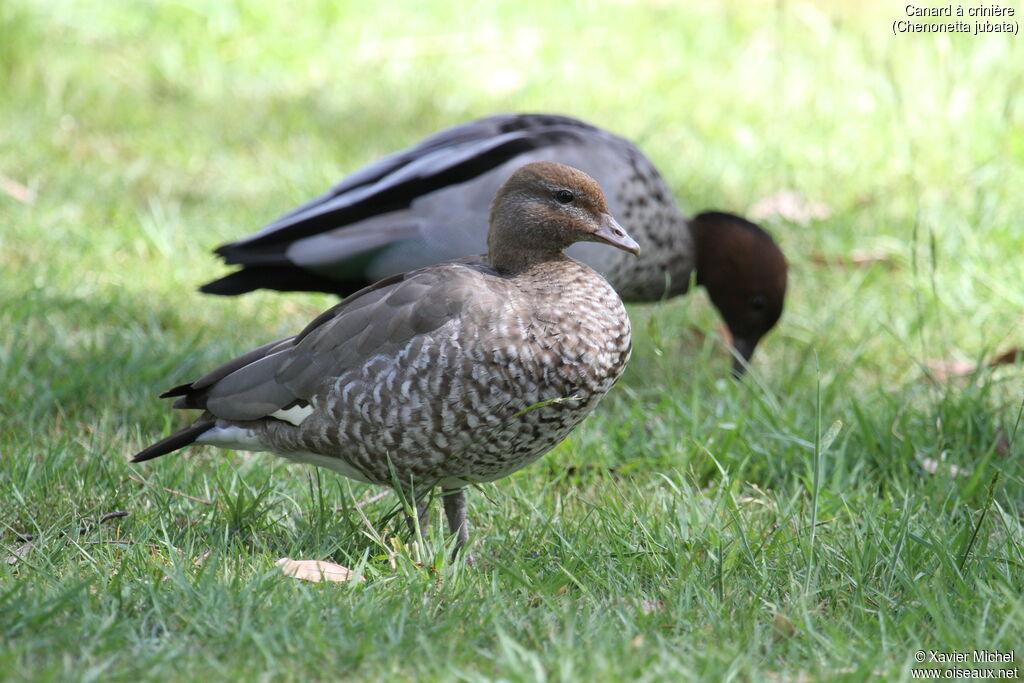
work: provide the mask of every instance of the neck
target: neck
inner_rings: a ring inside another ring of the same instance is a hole
[[[563,260],[567,258],[561,251],[523,248],[495,248],[491,247],[488,256],[488,261],[493,268],[503,274],[514,274],[525,271],[534,266],[541,263]]]

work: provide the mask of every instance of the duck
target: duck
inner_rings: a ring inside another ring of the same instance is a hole
[[[573,243],[587,242],[637,255],[641,248],[613,218],[597,181],[577,169],[553,162],[532,162],[516,170],[495,194],[490,215],[486,253],[393,275],[352,294],[313,320],[297,335],[259,347],[228,362],[199,379],[168,390],[160,397],[176,399],[173,408],[203,411],[191,424],[135,454],[131,462],[144,462],[194,444],[272,453],[294,462],[322,467],[359,481],[394,487],[415,504],[418,528],[429,528],[428,493],[439,486],[450,533],[456,538],[456,552],[469,541],[464,487],[499,479],[530,464],[563,440],[595,407],[621,376],[632,352],[630,322],[620,297],[605,279],[588,266],[562,253]]]
[[[555,161],[573,166],[592,176],[606,192],[610,209],[642,247],[639,259],[588,243],[575,244],[568,253],[601,273],[627,303],[655,302],[687,293],[692,281],[703,287],[726,324],[734,351],[732,373],[742,376],[763,336],[774,327],[782,314],[787,283],[787,260],[770,234],[758,225],[730,212],[708,211],[686,218],[654,163],[631,141],[578,119],[554,114],[497,114],[445,129],[406,149],[356,170],[323,194],[290,211],[251,236],[219,246],[214,252],[227,264],[242,268],[200,287],[205,294],[238,295],[258,289],[325,292],[345,296],[387,276],[479,252],[485,248],[489,202],[502,182],[519,166],[534,161]]]

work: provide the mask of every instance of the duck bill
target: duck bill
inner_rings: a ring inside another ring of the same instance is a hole
[[[757,344],[757,340],[734,338],[732,344],[734,352],[734,356],[732,368],[732,373],[734,377],[739,378],[743,376],[750,362]]]
[[[631,238],[617,221],[610,214],[602,214],[599,230],[592,234],[592,241],[602,242],[631,253],[638,256],[640,253],[640,248],[637,242]]]

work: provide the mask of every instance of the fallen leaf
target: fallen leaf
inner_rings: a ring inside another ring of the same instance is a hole
[[[1024,359],[1024,351],[1016,346],[995,356],[988,361],[980,365],[971,361],[948,360],[939,360],[931,359],[925,361],[925,365],[929,368],[936,379],[946,379],[973,375],[981,368],[993,368],[998,366],[1014,364],[1020,359]]]
[[[929,369],[936,379],[944,379],[968,376],[973,374],[977,371],[979,366],[975,363],[967,361],[930,359],[925,361],[925,364]]]
[[[6,194],[17,201],[24,204],[31,205],[35,203],[36,196],[35,192],[26,186],[6,176],[0,174],[0,189]]]
[[[895,265],[892,254],[883,250],[878,249],[874,250],[855,250],[847,256],[841,255],[828,256],[820,254],[810,255],[810,261],[814,264],[827,267],[847,267],[862,268],[877,264],[882,264],[891,266]]]
[[[285,575],[293,578],[317,582],[325,581],[336,582],[345,582],[355,579],[354,571],[340,565],[328,562],[315,560],[293,560],[289,558],[281,558],[275,563]],[[366,578],[360,577],[361,582]]]
[[[778,640],[792,637],[795,633],[796,629],[792,622],[786,616],[779,612],[776,612],[773,621],[773,639]]]
[[[6,559],[7,564],[12,566],[17,564],[18,562],[26,557],[33,547],[32,542],[26,542],[11,552]]]
[[[748,213],[755,220],[762,220],[768,218],[779,218],[805,225],[814,220],[825,220],[831,216],[831,210],[829,206],[823,203],[811,201],[795,190],[785,189],[758,201],[751,207]]]
[[[943,463],[935,459],[919,456],[915,456],[925,471],[930,474],[945,473],[952,478],[959,476],[967,477],[971,474],[970,470],[958,466],[950,463]]]
[[[987,367],[993,367],[1001,365],[1010,365],[1014,364],[1019,360],[1024,360],[1024,350],[1017,347],[1014,347],[996,356],[987,363]]]

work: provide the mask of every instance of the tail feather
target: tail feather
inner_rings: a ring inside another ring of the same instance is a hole
[[[139,452],[132,458],[131,462],[136,463],[150,460],[185,447],[195,442],[200,436],[214,425],[215,421],[210,420],[199,422],[173,433]]]
[[[303,270],[299,267],[247,266],[240,270],[201,286],[200,292],[224,296],[233,296],[260,289],[271,289],[281,291],[300,291],[323,292],[344,296],[360,289],[372,283],[365,279],[357,277],[349,280],[337,280]]]
[[[172,388],[159,395],[159,398],[165,398],[188,395],[192,390],[194,382],[190,382]]]

